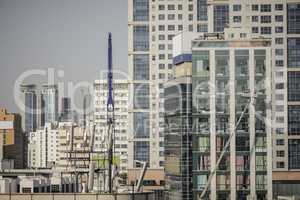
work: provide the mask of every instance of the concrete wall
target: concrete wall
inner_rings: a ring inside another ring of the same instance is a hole
[[[131,194],[120,194],[114,195],[102,194],[96,195],[98,194],[80,194],[76,193],[68,194],[60,194],[56,193],[48,194],[38,194],[33,194],[0,194],[0,199],[3,200],[132,200],[133,198]],[[155,199],[154,193],[150,193],[135,194],[134,196],[134,200],[158,200],[160,199]]]

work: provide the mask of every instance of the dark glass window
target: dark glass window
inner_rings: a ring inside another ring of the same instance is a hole
[[[259,19],[258,16],[252,16],[252,22],[258,22]]]
[[[259,5],[255,4],[253,4],[252,7],[252,11],[258,11],[259,9]]]
[[[208,28],[207,24],[198,24],[197,27],[197,32],[208,32]]]
[[[136,21],[148,21],[149,19],[149,0],[133,0],[133,20]]]
[[[134,66],[133,72],[134,76],[134,80],[149,80],[149,55],[145,54],[137,54],[133,55],[133,68]]]
[[[133,45],[134,51],[145,51],[149,50],[149,27],[147,26],[134,26],[133,31]]]
[[[259,28],[257,27],[252,27],[252,33],[258,33],[259,32]]]
[[[269,15],[265,15],[267,16],[261,16],[261,23],[271,23],[271,16]]]
[[[148,109],[149,107],[149,84],[143,83],[137,83],[139,84],[134,84],[134,108],[137,109]]]
[[[135,141],[134,144],[134,160],[143,161],[148,163],[149,165],[149,161],[150,153],[149,155],[150,147],[149,142],[145,141]]]
[[[300,32],[300,5],[299,3],[297,4],[288,4],[287,7],[287,29],[288,34],[299,34]]]
[[[288,134],[291,135],[300,135],[300,105],[289,105],[288,108]]]
[[[288,38],[288,42],[287,46],[288,52],[287,51],[288,62],[288,67],[294,68],[299,67],[300,67],[300,38]]]
[[[149,138],[149,113],[145,112],[135,112],[134,115],[134,137],[137,138]]]
[[[275,10],[279,11],[283,10],[283,4],[275,4]]]
[[[288,143],[289,159],[288,157],[289,163],[289,169],[300,169],[300,139],[290,139]]]
[[[228,25],[229,21],[229,6],[227,5],[215,5],[214,8],[214,32],[223,32],[226,25]]]
[[[271,28],[272,27],[261,27],[261,34],[271,34],[272,33]]]
[[[275,33],[283,33],[283,27],[281,26],[276,26],[275,29]]]
[[[260,11],[263,12],[271,12],[271,4],[262,4],[260,7]]]
[[[288,101],[300,101],[300,72],[298,71],[291,72],[293,71],[289,72],[288,73]]]
[[[239,23],[239,21],[240,23],[242,19],[241,16],[233,16],[233,22]]]
[[[206,21],[207,19],[207,0],[197,0],[197,17],[198,21]]]
[[[275,17],[275,21],[278,22],[283,22],[283,16],[281,15],[276,15]]]
[[[241,5],[240,4],[237,4],[233,5],[233,11],[241,11]]]

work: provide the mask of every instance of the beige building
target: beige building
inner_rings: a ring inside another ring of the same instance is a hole
[[[23,149],[24,139],[22,131],[21,122],[21,116],[17,114],[8,113],[8,111],[4,108],[0,108],[0,145],[1,167],[18,168],[23,168],[24,166],[24,153]],[[13,164],[9,166],[5,166],[6,161],[11,160],[14,162],[9,162],[9,163]]]

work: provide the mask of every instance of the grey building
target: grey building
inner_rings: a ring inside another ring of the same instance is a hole
[[[272,125],[271,114],[271,84],[272,80],[271,61],[271,40],[265,39],[251,39],[250,34],[239,29],[227,29],[224,34],[206,34],[195,37],[195,34],[188,33],[175,37],[173,47],[175,80],[170,81],[166,84],[165,93],[166,125],[165,142],[166,178],[167,198],[172,199],[195,199],[199,198],[224,199],[272,199],[272,144],[271,129]],[[191,74],[192,89],[188,90],[181,88],[180,92],[189,91],[184,95],[176,90],[170,84],[184,80],[187,84]],[[185,95],[190,93],[193,99],[186,102]],[[180,74],[187,76],[183,78],[177,78]],[[167,111],[173,107],[178,109],[171,109],[174,113]]]

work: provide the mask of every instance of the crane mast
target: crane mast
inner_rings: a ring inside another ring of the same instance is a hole
[[[109,193],[112,193],[112,178],[113,156],[114,136],[114,109],[113,88],[113,82],[112,61],[112,37],[111,33],[109,33],[108,44],[108,69],[107,84],[108,88],[107,103],[107,116],[108,136],[108,140],[109,138],[108,145],[108,185]]]

